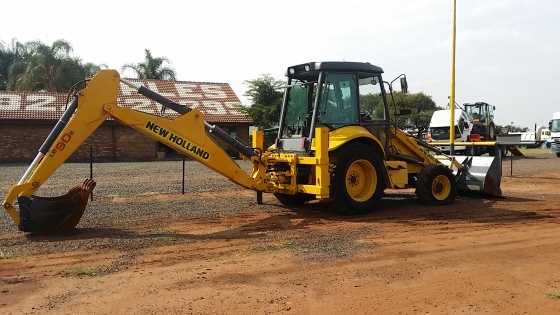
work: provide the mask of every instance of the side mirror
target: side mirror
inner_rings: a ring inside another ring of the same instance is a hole
[[[552,120],[550,120],[548,124],[549,128],[550,131],[552,128]]]
[[[406,76],[404,76],[400,78],[401,92],[405,94],[409,93],[408,92],[408,86]]]
[[[398,113],[396,114],[399,116],[409,115],[413,112],[409,109],[399,109]]]

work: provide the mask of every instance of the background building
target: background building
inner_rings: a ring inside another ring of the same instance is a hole
[[[0,96],[0,162],[28,162],[34,158],[38,149],[54,125],[65,109],[67,95],[63,93],[1,91]],[[227,83],[194,82],[129,79],[130,81],[143,84],[178,103],[202,110],[208,122],[218,125],[237,137],[244,143],[248,143],[251,118],[242,112],[240,100]],[[170,149],[109,118],[73,155],[71,161],[89,161],[90,146],[93,150],[95,161],[145,161],[178,157]],[[119,105],[152,114],[172,117],[177,115],[169,109],[163,112],[161,105],[144,97],[126,86],[121,85],[118,101]]]

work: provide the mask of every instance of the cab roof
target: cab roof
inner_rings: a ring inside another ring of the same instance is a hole
[[[464,106],[477,106],[475,107],[484,106],[489,106],[491,105],[485,102],[476,102],[474,103],[465,103]]]
[[[366,62],[350,62],[329,61],[325,62],[310,62],[289,67],[288,67],[286,75],[289,77],[304,80],[309,80],[318,77],[318,73],[321,71],[334,71],[353,72],[372,73],[379,74],[383,73],[383,69],[379,67]]]

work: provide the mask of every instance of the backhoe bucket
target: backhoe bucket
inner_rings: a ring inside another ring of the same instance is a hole
[[[22,196],[18,198],[20,221],[19,229],[24,232],[28,232],[40,234],[51,234],[64,233],[73,230],[80,220],[84,212],[89,197],[96,183],[93,180],[87,179],[80,185],[73,188],[66,194],[58,197]]]
[[[502,196],[501,186],[502,168],[501,157],[499,156],[491,157],[493,156],[453,156],[457,161],[463,165],[463,169],[457,172],[456,177],[458,191],[464,193],[472,193],[481,194],[485,196],[499,197]],[[443,164],[450,165],[449,160],[446,161],[442,160]]]

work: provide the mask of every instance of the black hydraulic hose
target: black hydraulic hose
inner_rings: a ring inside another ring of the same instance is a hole
[[[156,92],[149,89],[144,86],[137,87],[137,86],[125,80],[120,80],[125,84],[137,90],[142,95],[161,104],[165,107],[170,109],[180,114],[185,114],[192,110],[188,107],[177,103]],[[215,125],[212,125],[205,121],[206,129],[212,134],[232,147],[238,152],[248,157],[254,156],[257,154],[253,148],[249,147],[230,135],[221,128]]]
[[[230,145],[240,153],[248,157],[254,156],[257,154],[254,149],[245,145],[235,138],[231,136],[225,131],[219,127],[215,125],[205,124],[209,132]]]
[[[437,148],[424,141],[413,136],[409,136],[413,138],[414,138],[419,145],[438,154],[442,155],[446,155],[444,152]]]
[[[144,86],[140,86],[137,90],[140,94],[150,99],[155,101],[168,108],[180,114],[188,113],[191,109],[186,106],[176,103],[160,94],[156,93],[156,92],[149,89]]]
[[[70,104],[66,109],[64,113],[58,121],[45,140],[39,149],[39,153],[45,154],[47,153],[55,140],[59,135],[62,130],[64,129],[73,113],[74,113],[78,105],[78,98],[74,97]]]

